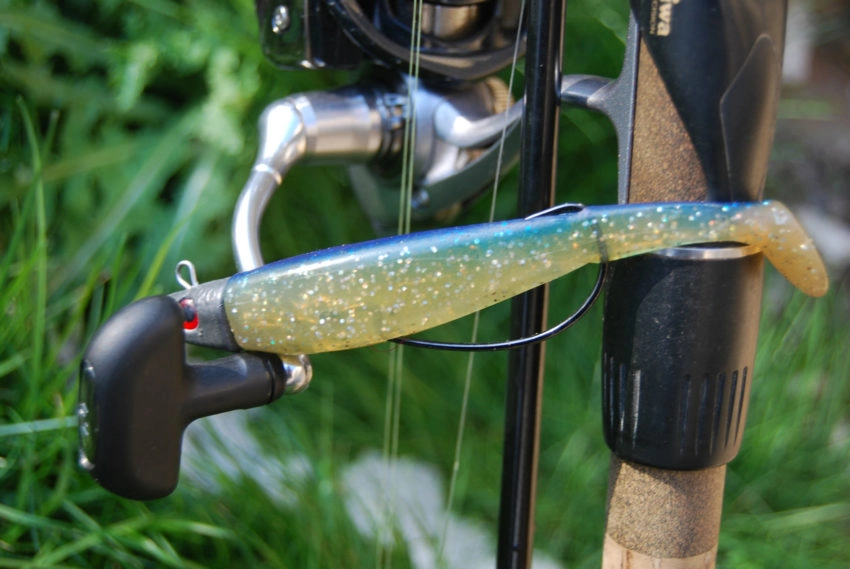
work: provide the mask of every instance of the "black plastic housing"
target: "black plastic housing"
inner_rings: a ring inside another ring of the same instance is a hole
[[[263,0],[255,0],[255,6],[258,22],[260,43],[264,54],[272,63],[284,69],[355,69],[364,58],[363,51],[349,39],[340,23],[329,12],[326,1],[322,0],[275,1]],[[274,10],[287,9],[289,24],[285,30],[275,29],[274,18]]]
[[[351,69],[366,61],[403,72],[409,71],[411,38],[410,21],[402,4],[383,0],[255,0],[262,49],[269,60],[284,69]],[[477,80],[496,73],[511,63],[515,50],[514,45],[523,22],[518,21],[521,13],[519,0],[459,0],[455,1],[436,0],[425,3],[430,9],[435,6],[450,7],[470,4],[484,8],[479,25],[461,37],[439,39],[423,32],[419,53],[420,73],[432,80]],[[286,30],[274,25],[275,10],[285,9],[288,24]],[[520,31],[520,43],[525,41]]]
[[[760,316],[763,258],[757,253],[731,259],[712,260],[680,258],[656,254],[613,262],[606,298],[603,334],[603,409],[604,431],[607,444],[621,458],[659,468],[679,470],[701,469],[725,464],[735,457],[740,447],[746,419]]]

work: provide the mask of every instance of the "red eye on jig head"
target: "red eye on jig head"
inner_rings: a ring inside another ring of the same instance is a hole
[[[199,315],[193,300],[190,298],[184,298],[179,303],[183,311],[184,321],[183,326],[184,330],[195,330],[199,324]]]
[[[198,281],[194,265],[190,261],[182,260],[177,265],[175,269],[175,276],[178,283],[187,291],[193,287],[198,286]],[[192,297],[185,297],[178,302],[183,312],[183,317],[184,321],[183,326],[184,330],[188,331],[192,331],[198,328],[199,324],[199,314]],[[188,281],[182,274],[183,270],[188,273]]]

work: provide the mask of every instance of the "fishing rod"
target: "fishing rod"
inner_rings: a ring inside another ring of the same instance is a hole
[[[612,451],[602,567],[715,567],[726,464],[736,456],[742,441],[753,374],[763,284],[762,256],[740,246],[678,248],[612,264],[604,310],[602,369],[603,377],[603,422],[606,441]],[[627,50],[634,64],[630,77],[630,148],[621,147],[619,201],[626,203],[688,200],[697,202],[754,201],[761,200],[775,124],[785,33],[786,2],[721,0],[681,2],[630,0],[632,27]]]
[[[232,239],[239,274],[203,284],[191,276],[181,292],[140,300],[115,314],[96,334],[83,357],[80,406],[81,462],[105,487],[124,496],[146,500],[169,494],[177,483],[183,429],[197,417],[263,404],[305,388],[314,372],[306,354],[346,349],[412,334],[521,293],[512,312],[509,370],[498,562],[500,569],[530,566],[544,348],[537,339],[546,329],[546,283],[590,261],[609,266],[603,339],[604,416],[606,440],[613,452],[603,566],[620,567],[629,558],[662,565],[672,559],[713,564],[724,466],[738,450],[745,420],[760,303],[762,252],[803,291],[816,296],[826,293],[826,273],[814,247],[784,205],[760,201],[776,103],[785,9],[771,2],[632,2],[625,59],[618,78],[563,74],[561,63],[565,1],[529,1],[493,0],[411,1],[309,0],[286,2],[256,1],[261,47],[270,60],[285,68],[360,69],[363,80],[338,90],[297,94],[270,104],[261,117],[259,153],[234,208]],[[406,198],[398,191],[405,133],[413,133],[411,211],[415,220],[447,217],[477,197],[502,171],[499,166],[520,160],[519,220],[422,232],[340,247],[266,264],[258,235],[264,210],[295,163],[345,163],[356,195],[379,235],[387,233]],[[601,111],[613,122],[619,141],[619,206],[571,207],[526,219],[552,205],[559,109],[563,103]],[[492,76],[524,53],[527,59],[525,96],[514,102],[506,84]],[[222,359],[197,365],[186,362],[187,342],[233,352]],[[423,24],[416,52],[421,75],[411,76],[412,20]],[[684,488],[674,501],[669,489]]]
[[[533,533],[535,512],[541,413],[545,359],[545,343],[533,343],[511,351],[508,358],[499,525],[496,564],[499,569],[530,567],[533,550]],[[517,211],[521,215],[528,215],[554,205],[557,170],[556,164],[559,124],[561,61],[566,4],[565,0],[530,0],[528,4],[528,35],[526,59],[525,111],[523,115]],[[544,284],[513,299],[510,324],[512,335],[521,337],[539,333],[547,328],[548,286]]]

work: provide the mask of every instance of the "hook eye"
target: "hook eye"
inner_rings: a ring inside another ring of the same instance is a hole
[[[197,274],[194,264],[190,261],[186,260],[182,260],[177,263],[175,270],[175,277],[178,284],[186,290],[199,285]],[[188,281],[183,274],[185,271],[188,275]]]

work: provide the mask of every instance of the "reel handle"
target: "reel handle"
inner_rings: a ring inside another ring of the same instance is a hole
[[[164,295],[139,300],[116,313],[98,331],[85,352],[81,366],[79,405],[80,463],[105,489],[127,498],[146,500],[164,497],[173,491],[178,481],[182,438],[185,428],[195,419],[230,410],[268,404],[286,392],[292,370],[279,357],[243,352],[207,363],[187,364],[184,337],[184,313],[177,302]]]

